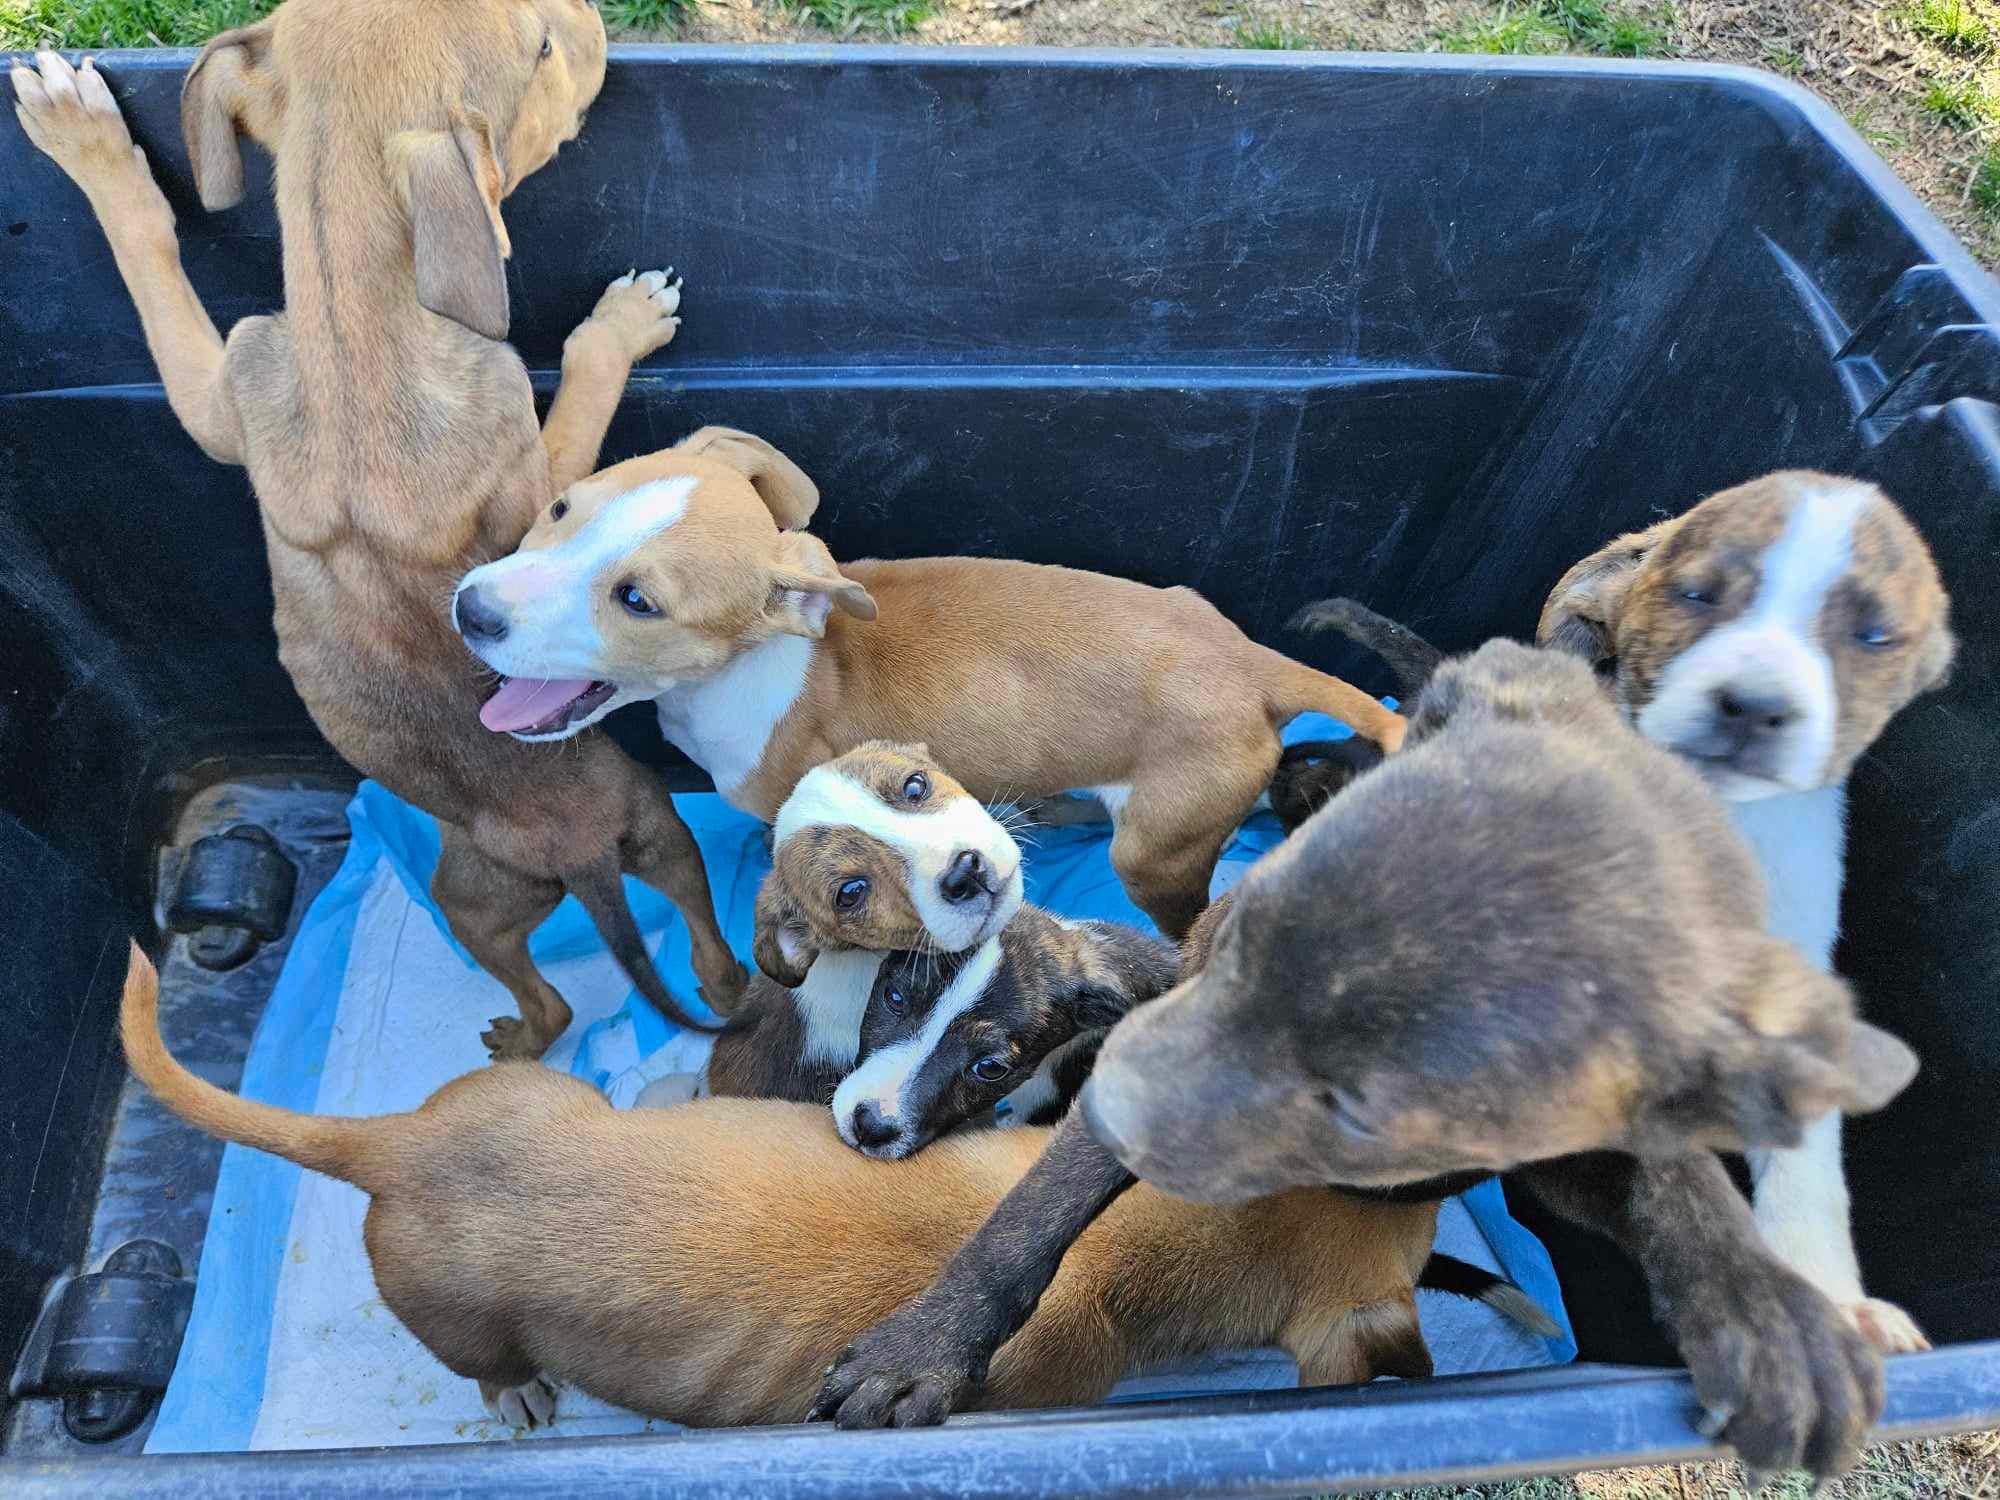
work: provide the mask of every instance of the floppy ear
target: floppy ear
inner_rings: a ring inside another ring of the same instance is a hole
[[[243,162],[237,136],[239,129],[263,143],[275,136],[282,110],[280,89],[271,58],[272,17],[256,24],[221,32],[205,45],[183,82],[181,108],[183,133],[202,206],[212,211],[227,209],[241,200],[244,192]]]
[[[775,870],[766,876],[755,903],[753,956],[761,972],[789,990],[802,985],[819,951],[804,913],[783,889]]]
[[[778,559],[769,572],[770,599],[766,611],[777,630],[811,639],[823,638],[828,615],[836,605],[847,615],[863,620],[873,620],[878,612],[874,601],[864,587],[841,576],[825,545],[806,533],[797,531],[780,533]]]
[[[453,110],[450,130],[403,132],[393,138],[390,149],[398,164],[411,219],[418,303],[494,341],[506,339],[510,320],[504,262],[512,250],[499,209],[506,174],[486,115],[476,110]]]
[[[1918,692],[1927,692],[1944,686],[1950,677],[1956,654],[1956,640],[1945,619],[1940,618],[1926,637],[1918,658]]]
[[[1544,603],[1537,629],[1536,643],[1577,655],[1598,667],[1614,658],[1617,625],[1629,587],[1645,559],[1679,521],[1676,517],[1641,532],[1624,535],[1570,568]]]
[[[1920,1068],[1914,1051],[1893,1035],[1857,1019],[1852,1023],[1840,1106],[1846,1114],[1870,1113],[1887,1105],[1909,1085]]]
[[[819,490],[802,469],[767,441],[743,431],[717,426],[702,427],[675,447],[723,462],[743,473],[763,500],[780,530],[790,531],[807,525],[819,505]]]

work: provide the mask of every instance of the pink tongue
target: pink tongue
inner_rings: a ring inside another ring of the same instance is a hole
[[[502,732],[526,729],[546,719],[591,687],[591,680],[510,678],[482,707],[479,719],[491,731]]]

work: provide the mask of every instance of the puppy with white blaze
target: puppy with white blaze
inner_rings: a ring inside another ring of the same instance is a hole
[[[1537,637],[1592,659],[1627,717],[1646,738],[1687,758],[1724,800],[1763,869],[1771,903],[1771,930],[1830,970],[1844,875],[1846,780],[1853,766],[1901,707],[1946,681],[1955,651],[1946,593],[1923,537],[1884,493],[1862,480],[1788,470],[1719,493],[1679,517],[1614,541],[1570,570],[1546,601]],[[1801,1148],[1751,1153],[1756,1219],[1771,1248],[1837,1304],[1884,1353],[1927,1348],[1928,1342],[1903,1309],[1864,1293],[1853,1241],[1837,1111],[1811,1125]]]

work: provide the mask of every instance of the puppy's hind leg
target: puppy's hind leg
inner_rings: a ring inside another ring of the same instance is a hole
[[[705,1005],[727,1016],[739,1003],[746,983],[746,972],[724,939],[715,916],[711,890],[700,849],[665,789],[650,775],[634,767],[639,788],[631,800],[631,826],[620,845],[625,870],[667,895],[688,927],[691,943],[691,962],[700,983],[699,995]]]
[[[1274,738],[1268,751],[1224,765],[1211,762],[1200,767],[1196,794],[1190,795],[1185,779],[1169,784],[1140,780],[1114,819],[1115,829],[1110,852],[1112,863],[1129,896],[1171,941],[1181,941],[1209,903],[1209,888],[1221,852],[1270,779],[1279,755]]]
[[[612,281],[589,317],[576,327],[565,341],[560,385],[543,427],[543,443],[550,465],[551,493],[559,493],[595,469],[602,442],[635,362],[671,341],[679,329],[680,278],[669,270],[629,273]]]
[[[107,83],[88,59],[76,70],[55,52],[43,51],[33,69],[17,63],[11,70],[17,116],[31,141],[60,166],[88,198],[139,315],[147,342],[176,417],[210,457],[229,464],[244,461],[242,429],[224,376],[224,345],[181,266],[172,210],[128,130]]]
[[[496,1419],[511,1427],[530,1429],[551,1424],[555,1417],[557,1406],[557,1391],[544,1375],[537,1373],[522,1381],[511,1384],[482,1380],[478,1382],[483,1403]]]
[[[559,881],[534,877],[509,868],[481,852],[462,828],[441,821],[442,847],[431,890],[453,933],[480,964],[509,990],[521,1012],[519,1017],[496,1016],[482,1037],[494,1057],[538,1059],[571,1022],[572,1009],[536,970],[527,950],[528,935],[559,903],[565,890]]]

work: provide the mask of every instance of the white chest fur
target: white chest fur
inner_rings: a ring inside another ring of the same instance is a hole
[[[802,637],[785,634],[772,637],[739,656],[714,677],[671,690],[654,701],[662,735],[710,775],[723,797],[735,806],[735,793],[758,768],[772,733],[796,702],[806,683],[816,643]]]
[[[792,992],[805,1032],[802,1056],[805,1061],[851,1068],[858,1054],[861,1024],[884,953],[868,950],[821,952],[811,964],[804,983]]]
[[[1819,968],[1830,970],[1839,927],[1839,910],[1844,877],[1846,788],[1842,784],[1729,805],[1736,827],[1750,845],[1762,871],[1770,905],[1769,931],[1795,944]]]

